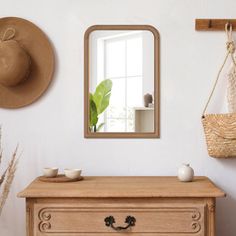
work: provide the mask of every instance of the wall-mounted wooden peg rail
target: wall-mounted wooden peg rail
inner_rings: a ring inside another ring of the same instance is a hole
[[[235,30],[236,30],[236,19],[196,19],[195,22],[195,30],[200,31],[224,31],[226,23],[228,23],[232,25],[232,29]]]

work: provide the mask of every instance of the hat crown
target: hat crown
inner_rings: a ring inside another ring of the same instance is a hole
[[[4,86],[8,87],[15,86],[26,80],[29,74],[30,70],[30,58],[26,51],[22,48],[18,42],[12,39],[15,35],[15,31],[13,31],[14,33],[7,37],[7,33],[9,32],[9,29],[7,29],[4,34],[2,39],[0,42],[0,83]]]

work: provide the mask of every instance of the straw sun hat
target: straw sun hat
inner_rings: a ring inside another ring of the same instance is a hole
[[[54,55],[52,47],[46,35],[34,24],[24,19],[13,17],[8,17],[4,18],[0,18],[0,107],[7,108],[19,108],[30,104],[40,97],[47,89],[52,79],[54,68]]]

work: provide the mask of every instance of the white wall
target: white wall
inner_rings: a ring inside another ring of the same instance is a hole
[[[82,167],[85,175],[175,175],[178,167],[183,162],[190,162],[195,169],[196,174],[209,176],[215,183],[227,192],[227,198],[217,200],[217,235],[234,236],[236,231],[236,189],[235,185],[236,173],[236,159],[226,160],[220,160],[209,158],[207,153],[200,121],[201,113],[219,66],[223,58],[225,46],[225,33],[198,32],[194,31],[194,19],[203,17],[210,18],[236,18],[236,0],[230,0],[128,0],[28,0],[0,0],[0,7],[1,16],[17,16],[29,19],[40,26],[48,35],[54,43],[57,59],[57,69],[54,81],[46,95],[31,106],[16,110],[0,109],[0,121],[3,125],[5,153],[10,153],[18,141],[24,151],[19,166],[10,197],[0,221],[0,236],[25,236],[25,226],[24,199],[16,199],[16,193],[21,190],[32,180],[41,173],[41,169],[46,166],[57,166],[61,168],[73,166]],[[83,35],[86,29],[92,24],[150,24],[154,26],[160,31],[161,39],[161,139],[146,140],[140,139],[133,140],[115,139],[102,140],[94,139],[87,140],[83,138]]]

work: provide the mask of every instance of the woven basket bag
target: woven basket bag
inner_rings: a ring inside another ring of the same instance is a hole
[[[235,60],[233,56],[235,51],[235,47],[234,43],[232,39],[232,25],[226,24],[225,28],[228,37],[227,48],[227,53],[225,57],[224,61],[219,71],[214,85],[203,112],[202,119],[208,151],[209,156],[219,158],[225,158],[236,157],[236,113],[218,114],[206,114],[206,110],[213,94],[220,76],[220,74],[229,56],[231,56],[234,66],[236,66]]]

